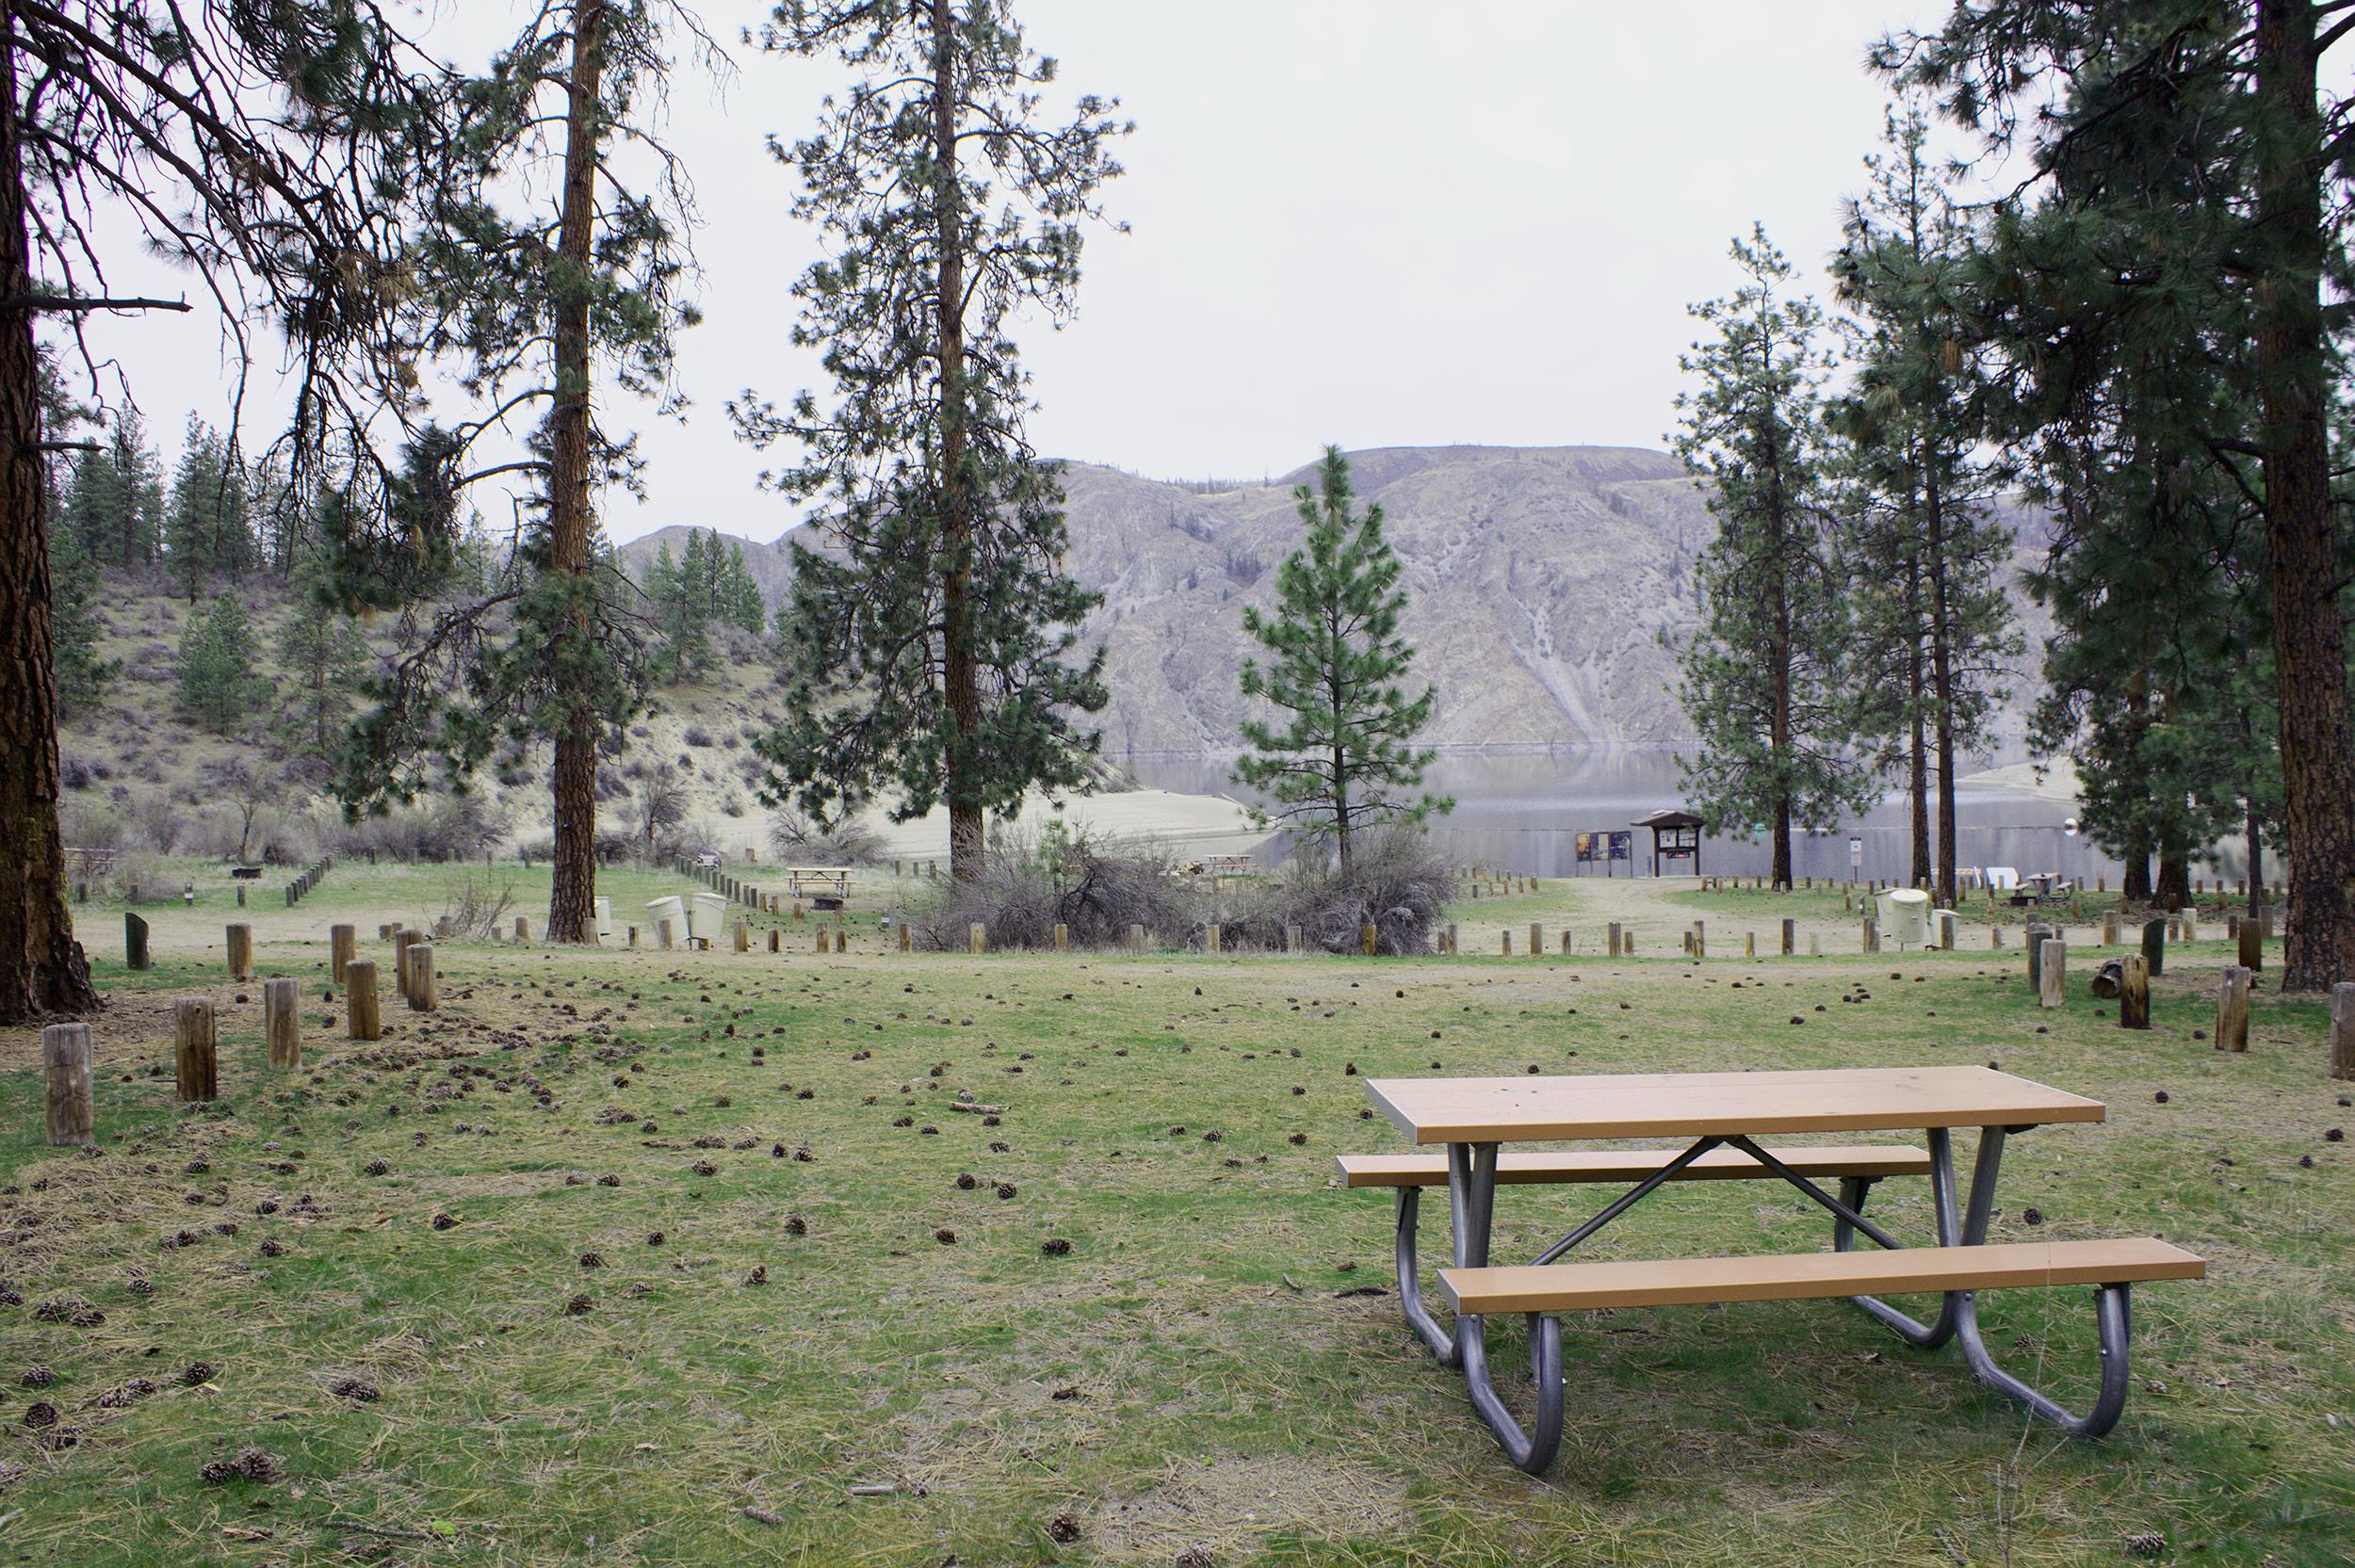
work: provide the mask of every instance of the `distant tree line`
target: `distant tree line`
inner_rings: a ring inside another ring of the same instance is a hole
[[[2126,864],[2125,895],[2172,907],[2188,899],[2191,862],[2223,836],[2245,842],[2254,887],[2268,847],[2289,866],[2288,987],[2310,991],[2355,976],[2355,745],[2350,745],[2348,621],[2355,606],[2343,301],[2351,268],[2342,218],[2355,194],[2355,105],[2322,85],[2321,62],[2355,31],[2340,6],[2158,0],[2133,7],[1973,0],[1939,29],[1883,40],[1872,62],[1902,93],[1833,263],[1841,384],[1822,316],[1761,232],[1734,248],[1742,286],[1694,312],[1708,331],[1684,362],[1700,385],[1681,401],[1680,452],[1711,485],[1719,533],[1700,561],[1708,619],[1681,650],[1684,703],[1704,743],[1689,782],[1713,823],[1772,835],[1777,880],[1789,880],[1793,828],[1822,829],[1871,799],[1892,768],[1914,799],[1914,874],[1955,897],[1954,759],[1980,744],[2020,634],[2002,572],[2016,546],[1996,498],[2014,490],[2050,521],[2025,538],[2028,590],[2051,616],[2031,736],[2041,754],[2075,760],[2089,835]],[[1957,172],[1925,153],[1933,113],[1971,132],[2017,186],[1995,202],[1966,209],[1953,193]]]

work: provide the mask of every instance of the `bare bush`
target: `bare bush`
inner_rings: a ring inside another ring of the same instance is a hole
[[[88,799],[69,799],[60,802],[59,815],[63,842],[73,847],[116,850],[124,844],[132,830],[122,815],[109,804]]]
[[[973,924],[984,925],[992,948],[1033,948],[1052,946],[1054,926],[1064,924],[1073,946],[1098,946],[1126,943],[1131,926],[1142,926],[1159,939],[1190,941],[1201,929],[1208,906],[1200,891],[1178,875],[1172,857],[1154,846],[1097,843],[1083,833],[1075,838],[994,843],[986,854],[983,877],[970,885],[950,884],[908,917],[922,946],[943,949],[964,948]]]
[[[770,851],[778,862],[809,865],[864,866],[880,864],[885,858],[883,839],[863,822],[854,818],[822,827],[798,811],[787,807],[771,813],[769,833]]]
[[[1227,917],[1239,943],[1280,948],[1288,926],[1300,926],[1306,947],[1334,953],[1361,952],[1361,929],[1368,924],[1375,926],[1377,952],[1386,955],[1425,954],[1453,886],[1445,863],[1420,831],[1401,827],[1370,836],[1356,849],[1348,873],[1300,868],[1248,888],[1239,898],[1237,911]]]
[[[433,928],[438,931],[446,930],[460,940],[494,941],[498,938],[514,900],[514,886],[510,882],[494,892],[487,880],[480,881],[469,874],[452,897],[446,901],[442,915]]]
[[[188,826],[187,813],[164,788],[138,792],[135,797],[131,814],[137,841],[144,848],[159,855],[171,854]]]
[[[372,853],[398,861],[436,863],[476,859],[506,835],[505,815],[480,795],[445,796],[425,806],[394,810],[340,826],[335,839],[339,854]]]

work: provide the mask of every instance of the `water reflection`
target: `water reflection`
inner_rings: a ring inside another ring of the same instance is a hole
[[[1653,748],[1594,748],[1537,753],[1456,753],[1444,756],[1431,769],[1429,787],[1455,796],[1456,811],[1432,830],[1450,856],[1549,877],[1582,874],[1573,851],[1577,832],[1626,830],[1636,817],[1682,803],[1674,752]],[[1965,788],[1957,792],[1957,863],[1962,865],[2009,865],[2025,874],[2047,872],[2118,884],[2121,865],[2061,826],[2072,808],[2015,790]],[[1903,793],[1893,793],[1870,813],[1826,834],[1795,838],[1795,873],[1801,876],[1902,880],[1910,873],[1909,806]],[[1147,786],[1248,798],[1249,792],[1230,782],[1231,760],[1195,755],[1138,755],[1122,758]],[[1711,836],[1702,843],[1701,866],[1713,874],[1758,876],[1772,870],[1769,845]],[[1648,875],[1650,834],[1638,830],[1634,841],[1637,871]],[[1851,861],[1850,840],[1860,840],[1860,858]],[[1601,875],[1600,864],[1583,868],[1583,875]]]

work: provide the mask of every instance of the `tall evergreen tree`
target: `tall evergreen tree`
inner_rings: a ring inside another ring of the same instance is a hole
[[[406,44],[369,0],[300,0],[194,8],[164,0],[0,0],[0,1024],[98,1005],[67,909],[61,837],[48,509],[42,483],[39,322],[73,324],[99,311],[186,306],[104,294],[114,260],[143,253],[184,262],[220,300],[240,357],[256,329],[283,332],[297,392],[289,440],[316,453],[329,427],[363,425],[400,380],[396,336],[384,325],[404,303],[393,256],[406,202],[436,185],[453,147],[443,73]]]
[[[1405,691],[1413,651],[1397,630],[1408,595],[1398,584],[1404,566],[1383,535],[1383,509],[1376,504],[1356,512],[1348,461],[1338,446],[1327,446],[1319,467],[1317,489],[1299,485],[1293,493],[1307,539],[1279,568],[1274,614],[1245,606],[1242,625],[1271,655],[1266,665],[1248,657],[1240,671],[1242,696],[1267,703],[1291,717],[1280,730],[1260,719],[1245,719],[1240,726],[1246,749],[1235,767],[1234,779],[1271,797],[1275,805],[1259,814],[1334,847],[1343,874],[1351,869],[1355,838],[1370,826],[1389,822],[1415,823],[1453,808],[1453,800],[1419,790],[1435,752],[1415,746],[1438,697],[1430,684],[1410,700]]]
[[[57,698],[62,716],[78,718],[95,707],[111,688],[122,667],[121,661],[104,659],[99,652],[104,624],[96,606],[101,583],[97,562],[90,558],[81,538],[72,529],[62,529],[54,537],[52,621]]]
[[[2355,31],[2342,6],[2308,0],[1968,0],[1937,33],[1891,38],[1875,54],[1881,69],[1935,92],[1955,121],[1979,131],[1998,157],[2023,149],[2055,222],[2069,225],[2080,254],[2102,252],[2111,267],[2077,266],[2034,285],[2058,294],[2071,332],[2178,346],[2234,324],[2251,344],[2256,418],[2248,427],[2202,430],[2205,460],[2262,501],[2290,879],[2285,987],[2311,991],[2355,975],[2355,726],[2348,706],[2346,509],[2331,495],[2333,360],[2344,344],[2344,313],[2325,312],[2324,281],[2350,279],[2343,216],[2355,190],[2354,104],[2321,66]],[[2154,208],[2146,192],[2155,160],[2196,175],[2199,200]]]
[[[331,764],[336,756],[355,703],[355,693],[367,667],[368,646],[359,623],[336,603],[332,571],[322,551],[315,545],[300,552],[293,572],[294,603],[274,635],[278,663],[288,678],[288,693],[277,718],[282,746],[289,752],[317,766]],[[329,507],[341,507],[342,497],[333,496]]]
[[[798,544],[787,639],[792,680],[787,721],[760,743],[772,769],[766,792],[821,818],[888,788],[901,818],[947,803],[953,879],[966,882],[982,873],[986,813],[1013,809],[1029,789],[1081,786],[1099,738],[1069,717],[1102,708],[1101,652],[1075,666],[1078,622],[1096,600],[1069,578],[1059,472],[1037,459],[1023,433],[1029,384],[1010,331],[1025,308],[1061,316],[1074,306],[1083,221],[1098,217],[1097,189],[1120,170],[1110,155],[1114,103],[1082,95],[1061,124],[1043,110],[1055,64],[1030,50],[1008,0],[922,0],[889,8],[857,0],[788,0],[761,32],[764,48],[806,57],[834,53],[859,79],[829,103],[818,132],[776,154],[796,167],[805,186],[793,210],[823,232],[831,251],[794,285],[804,310],[794,341],[823,348],[838,402],[823,414],[806,391],[782,410],[747,395],[731,409],[751,442],[794,441],[801,460],[772,479],[788,495],[823,502],[815,525],[834,548],[823,555]]]
[[[1811,299],[1788,293],[1793,268],[1759,226],[1730,252],[1745,280],[1733,295],[1692,307],[1692,315],[1713,331],[1679,362],[1701,385],[1676,399],[1681,417],[1674,449],[1708,491],[1718,531],[1696,565],[1705,621],[1679,652],[1680,700],[1699,738],[1698,756],[1679,762],[1695,809],[1718,830],[1762,824],[1770,837],[1776,885],[1792,884],[1794,825],[1821,830],[1873,799],[1875,768],[1850,746],[1849,710],[1839,664],[1849,612],[1842,576],[1832,557],[1819,389],[1828,364],[1817,342],[1823,316]]]
[[[219,595],[203,613],[191,613],[179,652],[178,674],[182,705],[205,728],[225,736],[240,733],[255,716],[254,710],[267,687],[254,669],[254,630],[238,595],[233,591]]]
[[[644,700],[648,631],[637,594],[601,542],[595,501],[609,487],[642,493],[635,443],[597,418],[594,381],[601,372],[669,413],[684,406],[670,389],[676,332],[699,317],[685,298],[692,209],[684,169],[655,130],[679,43],[716,58],[693,13],[670,0],[547,0],[470,90],[474,185],[438,209],[414,261],[442,325],[423,348],[464,361],[466,389],[486,405],[481,415],[437,436],[426,462],[438,472],[408,493],[437,497],[433,570],[410,576],[409,595],[447,593],[455,562],[457,500],[470,486],[506,473],[530,474],[537,484],[513,557],[523,574],[512,587],[440,606],[428,631],[372,688],[376,706],[355,733],[339,785],[350,809],[376,809],[479,768],[500,741],[551,743],[554,846],[549,939],[593,941],[599,742],[621,733]],[[368,570],[417,550],[409,519],[388,507]],[[510,417],[535,405],[544,411],[522,458],[489,461],[481,449],[510,437]]]
[[[190,415],[164,516],[163,548],[169,567],[192,604],[215,575],[226,575],[234,581],[253,569],[258,553],[252,531],[246,477],[231,444],[197,415]]]
[[[1974,367],[1963,350],[1970,231],[1954,205],[1948,177],[1926,157],[1927,117],[1910,105],[1885,117],[1885,152],[1866,160],[1871,187],[1849,204],[1835,276],[1848,306],[1854,387],[1835,404],[1831,424],[1844,440],[1851,581],[1857,590],[1850,654],[1876,665],[1849,682],[1870,729],[1876,716],[1904,738],[1913,809],[1915,881],[1932,878],[1925,797],[1932,770],[1937,791],[1935,884],[1942,905],[1957,897],[1956,781],[1958,758],[1985,743],[2006,662],[2021,647],[2001,574],[2013,540],[1990,505],[1997,477],[1984,461]]]

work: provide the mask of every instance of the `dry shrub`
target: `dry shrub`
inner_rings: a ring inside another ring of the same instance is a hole
[[[497,941],[514,898],[513,885],[510,882],[494,892],[487,881],[479,881],[470,874],[445,905],[442,916],[432,929],[447,929],[460,940]]]
[[[947,885],[933,901],[910,913],[909,921],[922,946],[944,949],[963,949],[973,923],[984,925],[992,949],[1051,947],[1055,925],[1064,924],[1075,946],[1100,946],[1125,943],[1131,925],[1142,925],[1158,940],[1188,941],[1201,929],[1207,908],[1201,892],[1178,875],[1172,857],[1157,846],[1095,841],[1083,832],[1074,839],[1006,840],[993,844],[985,855],[983,877],[970,886]]]
[[[1453,888],[1445,864],[1420,831],[1402,828],[1372,833],[1356,846],[1348,873],[1298,866],[1286,875],[1251,887],[1240,897],[1241,908],[1228,918],[1237,945],[1282,947],[1287,926],[1300,925],[1307,948],[1334,953],[1361,952],[1361,928],[1371,922],[1377,929],[1377,952],[1388,956],[1429,953],[1432,934]]]
[[[822,827],[796,810],[786,808],[772,812],[769,834],[771,851],[779,864],[858,866],[878,865],[885,859],[883,839],[862,821],[854,818]]]
[[[506,835],[506,815],[479,794],[443,796],[426,806],[397,809],[340,826],[336,837],[336,852],[346,856],[373,852],[394,861],[437,863],[476,859]]]

